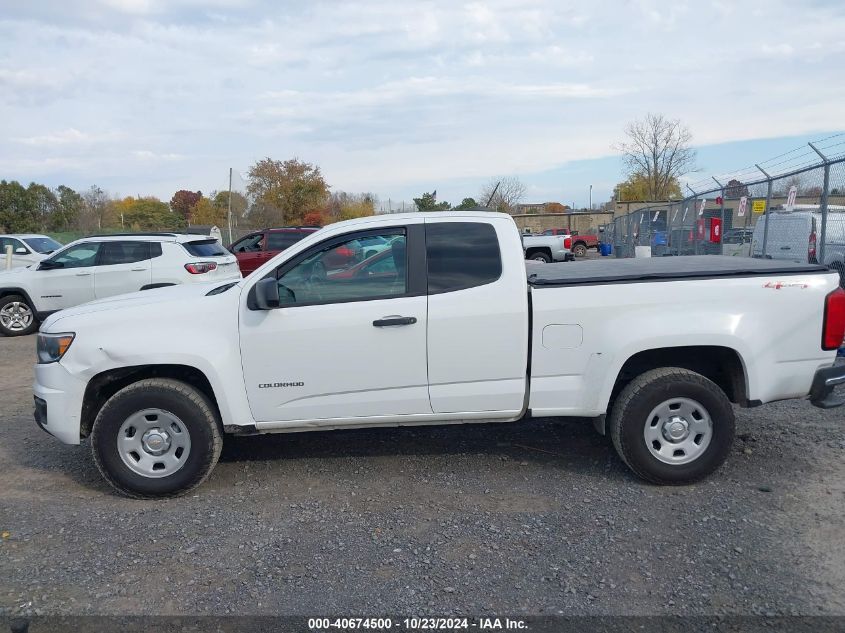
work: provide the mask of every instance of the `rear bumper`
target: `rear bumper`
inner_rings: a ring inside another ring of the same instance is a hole
[[[825,409],[838,407],[845,405],[845,364],[838,364],[833,366],[817,370],[814,377],[810,393],[810,400],[813,405]]]

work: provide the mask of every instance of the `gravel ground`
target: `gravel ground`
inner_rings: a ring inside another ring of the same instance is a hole
[[[64,446],[38,430],[31,418],[30,364],[35,338],[0,339],[0,473],[0,617],[21,614],[488,614],[845,614],[845,436],[843,411],[820,411],[801,401],[737,411],[739,439],[727,465],[705,482],[688,487],[658,488],[635,480],[616,457],[609,442],[584,424],[547,419],[515,424],[314,433],[226,439],[222,459],[210,479],[193,496],[167,501],[135,501],[115,496],[98,475],[87,447]]]

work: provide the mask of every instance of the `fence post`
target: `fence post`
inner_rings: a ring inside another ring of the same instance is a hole
[[[723,241],[725,226],[725,188],[715,177],[711,177],[717,184],[720,188],[720,197],[721,201],[720,208],[720,224],[719,247],[719,254],[724,255],[724,239]]]
[[[824,264],[826,247],[825,246],[827,231],[828,209],[828,202],[830,171],[830,163],[825,155],[814,146],[812,142],[807,144],[821,157],[824,162],[823,188],[821,200],[821,213],[822,217],[820,243],[817,247],[817,262]]]
[[[10,244],[5,247],[5,264],[4,266],[6,270],[10,270],[12,267],[12,262],[13,248]]]
[[[697,193],[693,199],[692,210],[693,229],[694,249],[694,254],[697,255],[699,254],[699,237],[698,210],[697,205],[698,207]]]
[[[758,165],[755,165],[759,171],[763,173],[768,182],[767,189],[766,202],[764,212],[764,230],[761,256],[764,260],[766,258],[767,244],[769,225],[768,218],[771,199],[772,195],[773,181],[772,177]]]

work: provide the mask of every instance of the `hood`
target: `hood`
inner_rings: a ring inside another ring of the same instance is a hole
[[[13,268],[9,270],[4,269],[0,269],[0,286],[4,285],[8,283],[13,283],[13,280],[19,275],[28,269],[30,267],[19,267]]]
[[[209,292],[219,287],[227,285],[223,280],[215,282],[199,283],[179,285],[141,291],[97,300],[56,312],[45,320],[41,328],[42,331],[50,331],[60,322],[59,328],[68,328],[68,321],[74,321],[79,317],[85,317],[79,322],[86,325],[106,319],[118,318],[124,322],[141,320],[150,325],[154,325],[149,319],[160,315],[193,313],[196,317],[207,307],[196,305],[207,299],[227,295],[238,296],[240,291],[234,287],[218,295],[207,296]]]

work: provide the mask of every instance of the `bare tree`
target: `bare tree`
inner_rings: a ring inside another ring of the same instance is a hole
[[[84,231],[88,231],[101,230],[107,222],[111,209],[111,201],[109,197],[103,190],[93,185],[82,194],[82,206],[77,221],[77,229]]]
[[[504,212],[513,212],[524,196],[526,187],[516,176],[512,177],[493,178],[481,189],[478,199],[480,204],[484,205],[493,210]]]
[[[678,119],[670,120],[660,114],[649,114],[644,119],[631,122],[626,129],[627,141],[618,145],[617,149],[622,152],[624,160],[630,171],[629,176],[639,176],[647,181],[647,192],[649,200],[659,200],[668,199],[673,185],[682,176],[694,170],[696,151],[689,146],[693,135]]]

